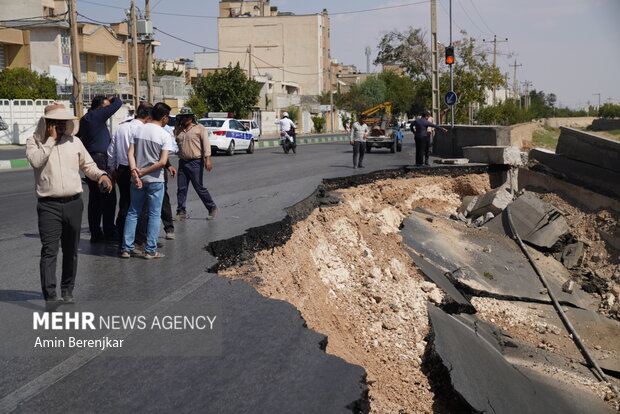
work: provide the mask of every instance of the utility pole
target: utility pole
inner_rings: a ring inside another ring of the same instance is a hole
[[[525,81],[521,83],[524,85],[525,93],[524,105],[526,110],[529,108],[530,103],[529,88],[532,84],[533,83],[529,81]]]
[[[452,47],[452,0],[450,0],[449,7],[449,19],[450,23],[449,32],[450,36],[449,37],[449,46]],[[450,91],[454,92],[453,77],[453,65],[449,65],[450,67]],[[454,125],[454,108],[455,104],[450,106],[451,112],[451,126],[453,129]]]
[[[503,39],[505,40],[497,40],[497,36],[495,35],[494,34],[494,38],[492,41],[488,41],[484,39],[483,38],[483,42],[493,42],[493,67],[497,69],[496,63],[497,47],[497,43],[507,42],[508,38]],[[496,87],[497,86],[493,85],[493,106],[497,105],[496,104]]]
[[[330,97],[330,115],[331,133],[334,133],[334,110],[333,96],[332,67],[332,63],[330,59],[329,72],[329,85],[330,91],[329,89]]]
[[[367,62],[367,72],[365,73],[370,73],[370,63],[371,49],[368,45],[365,49],[365,51]]]
[[[252,52],[253,48],[251,43],[248,48],[249,62],[248,73],[248,77],[251,81],[253,79],[252,68]]]
[[[600,110],[601,102],[601,93],[595,93],[592,95],[598,96],[598,104],[597,111]]]
[[[431,60],[432,78],[432,115],[435,123],[441,123],[439,110],[440,110],[439,98],[440,93],[439,88],[439,76],[438,65],[437,18],[436,6],[437,0],[431,0],[431,48],[432,56]]]
[[[145,44],[147,61],[146,64],[147,78],[148,102],[152,103],[154,99],[153,92],[153,57],[152,38],[151,34],[146,37],[146,42]],[[145,0],[145,19],[147,22],[150,21],[150,0]]]
[[[514,68],[513,77],[513,96],[516,97],[518,96],[518,90],[517,71],[517,67],[519,67],[524,66],[521,64],[517,64],[516,57],[513,65],[509,65],[509,66]]]
[[[131,9],[130,13],[131,25],[132,49],[132,55],[131,59],[132,63],[133,81],[133,105],[136,112],[140,102],[139,81],[138,51],[137,28],[137,22],[135,1],[133,0],[131,2]]]
[[[70,10],[69,11],[70,22],[71,52],[72,54],[71,59],[73,75],[73,89],[72,94],[74,101],[74,112],[77,117],[81,117],[83,114],[83,95],[81,81],[81,76],[80,55],[78,45],[77,15],[76,8],[76,0],[70,0],[69,3]]]

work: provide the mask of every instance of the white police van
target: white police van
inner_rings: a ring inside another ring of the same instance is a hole
[[[249,154],[254,153],[255,141],[253,135],[249,129],[236,119],[228,116],[233,114],[221,113],[206,113],[207,117],[198,120],[209,132],[209,137],[212,153],[220,151],[224,152],[228,155],[233,155],[235,151],[244,150]]]

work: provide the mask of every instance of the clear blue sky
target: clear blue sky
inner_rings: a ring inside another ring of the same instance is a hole
[[[498,65],[503,72],[510,74],[511,86],[513,70],[509,65],[516,61],[524,66],[517,68],[517,80],[532,82],[534,89],[556,93],[560,105],[575,107],[598,103],[597,93],[601,93],[601,102],[612,101],[620,104],[620,23],[620,0],[452,0],[453,24],[453,39],[459,38],[461,29],[477,39],[508,38],[508,42],[498,43]],[[382,34],[393,29],[403,30],[410,26],[430,31],[430,1],[394,0],[385,1],[369,0],[272,0],[271,4],[280,10],[303,14],[319,13],[325,7],[331,15],[332,57],[343,63],[357,65],[362,72],[366,70],[365,46],[371,46],[375,58],[379,40]],[[210,16],[218,16],[218,0],[151,0],[152,18],[155,26],[169,33],[205,46],[217,48],[217,20],[212,18],[171,16],[164,13]],[[118,21],[124,19],[123,8],[129,7],[129,0],[77,0],[78,12],[93,19],[104,21]],[[155,36],[163,45],[155,51],[158,58],[192,57],[198,48],[160,34]],[[439,41],[445,44],[449,42],[449,0],[438,0]],[[343,14],[337,13],[401,5],[408,5],[370,12]],[[138,7],[144,9],[144,0],[137,0]],[[491,52],[493,44],[487,44]]]

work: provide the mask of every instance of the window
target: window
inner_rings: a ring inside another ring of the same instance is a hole
[[[123,41],[121,44],[121,53],[118,59],[118,62],[121,63],[125,63],[126,45]]]
[[[119,73],[119,83],[127,83],[127,74],[125,73]]]
[[[63,31],[61,34],[61,48],[62,54],[70,54],[71,50],[70,35],[68,31]]]
[[[84,53],[80,53],[80,64],[81,78],[82,82],[86,82],[87,78],[87,74],[88,70],[87,65],[87,59],[85,54]]]
[[[96,66],[97,78],[97,82],[104,82],[106,73],[105,68],[105,60],[104,56],[102,56],[98,55],[97,57],[96,55]]]
[[[224,125],[224,120],[199,120],[199,124],[200,123],[206,127],[222,127],[223,123]]]
[[[4,44],[0,44],[0,70],[4,70],[6,67],[5,52],[5,48]]]

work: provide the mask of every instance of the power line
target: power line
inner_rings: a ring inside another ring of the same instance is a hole
[[[463,5],[461,1],[458,1],[458,3],[468,19],[469,19],[474,26],[478,29],[480,35],[481,34],[483,33],[483,31],[474,21],[467,12]]]
[[[93,19],[86,16],[78,12],[76,12],[77,16],[81,17],[85,19],[93,22],[98,24],[105,25],[109,25],[116,24],[119,22],[104,22]]]
[[[339,12],[333,13],[329,13],[330,16],[336,15],[351,14],[368,12],[381,10],[398,8],[427,3],[430,3],[430,0],[423,0],[425,1],[421,1],[408,3],[397,5],[382,7],[375,8],[362,10],[350,11]]]
[[[441,5],[445,13],[449,16],[450,16],[450,14],[448,10],[447,10],[445,5],[440,0],[439,2]],[[466,30],[461,26],[453,19],[452,18],[452,23],[454,23],[461,31],[466,32]]]
[[[480,13],[473,0],[470,0],[470,1],[479,17],[483,23],[488,29],[491,34],[495,34],[495,33],[489,26],[484,19]]]
[[[26,22],[39,20],[43,19],[52,22],[57,22],[49,19],[67,16],[65,15],[69,14],[66,11],[65,13],[42,16],[27,17],[23,18],[12,19],[0,20],[0,23],[21,22]]]

